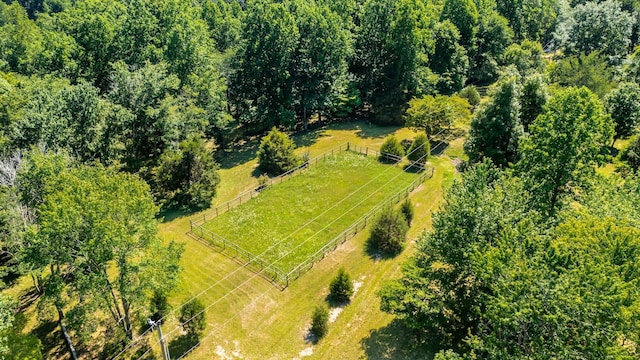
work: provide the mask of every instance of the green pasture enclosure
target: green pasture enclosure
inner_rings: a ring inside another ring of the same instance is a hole
[[[268,187],[242,204],[208,220],[200,226],[195,226],[192,232],[207,241],[213,242],[219,247],[223,247],[232,256],[243,258],[243,262],[250,262],[277,282],[283,281],[282,277],[294,270],[367,214],[392,197],[404,196],[411,185],[415,186],[424,175],[403,171],[402,166],[382,164],[372,157],[351,151],[345,151],[326,157],[299,174],[287,180]],[[363,224],[355,231],[364,229]]]

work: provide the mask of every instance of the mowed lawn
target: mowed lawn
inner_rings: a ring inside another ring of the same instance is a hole
[[[207,222],[203,226],[217,234],[286,272],[290,271],[338,235],[370,210],[393,195],[401,191],[418,178],[416,174],[404,172],[400,166],[382,164],[372,157],[368,157],[351,151],[346,151],[336,155],[332,155],[312,166],[307,170],[281,183],[272,186],[265,190],[257,197]]]

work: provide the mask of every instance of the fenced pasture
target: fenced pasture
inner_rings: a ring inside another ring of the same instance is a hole
[[[351,151],[341,148],[332,155],[323,155],[320,162],[316,159],[305,170],[285,181],[276,179],[277,185],[255,190],[244,195],[246,200],[238,199],[223,205],[218,209],[192,221],[191,232],[203,241],[210,243],[245,265],[250,266],[267,278],[284,287],[288,286],[289,280],[296,278],[329,252],[365,227],[382,205],[399,201],[429,176],[429,171],[416,174],[410,171],[403,171],[402,166],[382,164],[374,156],[379,155],[373,151],[357,149],[352,145]]]

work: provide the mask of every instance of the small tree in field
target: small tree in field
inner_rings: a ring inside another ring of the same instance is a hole
[[[292,140],[284,133],[279,131],[274,127],[262,140],[258,151],[259,167],[264,171],[276,175],[278,175],[290,170],[301,164],[301,160],[294,152],[295,146]]]
[[[404,150],[401,143],[392,134],[386,138],[381,147],[380,152],[386,154],[395,155],[399,157],[403,157],[405,155]],[[388,160],[385,156],[381,154],[380,160]]]
[[[330,296],[334,301],[341,302],[348,302],[353,294],[354,293],[353,284],[351,280],[350,275],[346,272],[344,268],[340,268],[336,277],[331,281],[330,288]]]
[[[316,338],[318,340],[325,336],[328,330],[329,317],[329,313],[327,308],[324,304],[316,307],[313,313],[312,317],[312,321],[311,332]]]
[[[371,248],[386,254],[395,255],[401,252],[404,248],[408,226],[404,216],[399,212],[394,210],[390,207],[386,207],[382,212],[376,221],[372,229],[368,240],[368,244]]]
[[[198,299],[194,299],[181,307],[180,317],[179,320],[183,328],[189,336],[199,337],[206,326],[205,308],[202,302]]]
[[[408,225],[411,225],[414,215],[414,209],[412,204],[409,198],[407,198],[402,204],[400,210],[400,211],[404,217]]]
[[[409,160],[413,162],[417,162],[424,165],[427,161],[428,157],[430,153],[430,143],[425,133],[421,133],[415,137],[410,148],[409,148],[407,156]]]

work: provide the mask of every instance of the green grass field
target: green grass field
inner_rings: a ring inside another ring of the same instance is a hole
[[[401,191],[417,178],[416,174],[404,172],[400,166],[386,165],[379,162],[374,158],[348,151],[329,157],[290,179],[266,189],[257,197],[207,222],[203,226],[255,255],[259,255],[262,260],[273,264],[287,273],[317,251],[365,214],[391,196]]]

